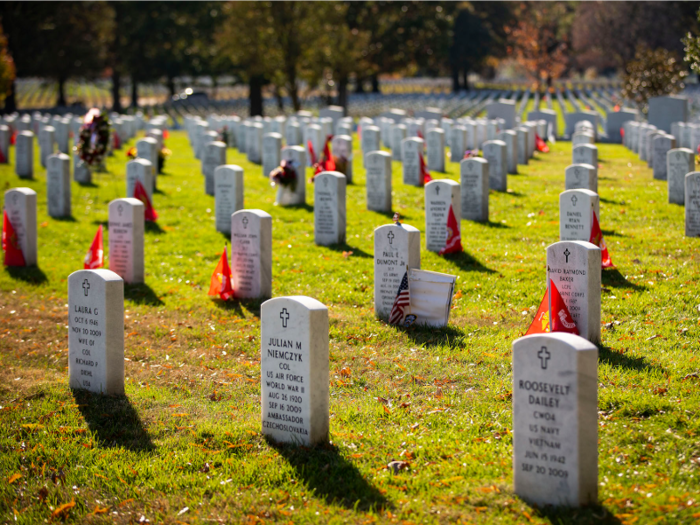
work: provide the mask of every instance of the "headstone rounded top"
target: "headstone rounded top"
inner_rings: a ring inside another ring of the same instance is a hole
[[[26,130],[19,133],[19,136],[28,137],[34,137],[34,133],[30,131]]]
[[[484,142],[482,147],[488,145],[496,145],[505,147],[507,146],[505,142],[501,140],[489,140]]]
[[[513,341],[513,352],[521,345],[529,343],[535,344],[539,344],[538,341],[556,341],[569,346],[572,350],[581,351],[598,350],[598,348],[592,343],[586,339],[576,334],[564,332],[551,332],[553,333],[527,335],[519,338]]]
[[[460,161],[460,165],[464,165],[472,163],[487,164],[488,164],[488,160],[482,157],[468,157],[470,158],[465,158]]]
[[[280,133],[276,132],[270,132],[265,134],[264,134],[263,138],[273,138],[281,140],[282,139],[282,135]]]
[[[150,144],[157,145],[157,141],[155,138],[151,137],[145,137],[141,139],[137,142],[146,142]]]
[[[597,146],[596,146],[592,144],[579,144],[574,147],[574,149],[584,148],[587,149],[593,149],[597,150]]]
[[[457,182],[450,179],[434,179],[426,184],[425,187],[426,190],[434,185],[443,184],[441,185],[454,186],[459,186],[461,185]]]
[[[374,230],[375,235],[386,229],[393,228],[398,228],[406,232],[419,232],[418,229],[410,225],[402,223],[396,223],[392,224],[383,225],[378,227]]]
[[[278,297],[270,299],[262,303],[261,308],[274,307],[274,305],[279,303],[294,302],[310,310],[328,310],[328,307],[316,299],[306,296],[286,296],[282,297]]]
[[[581,188],[566,190],[560,194],[560,198],[564,197],[575,192],[579,194],[582,193],[586,195],[591,198],[599,198],[597,193],[587,189]],[[590,168],[590,165],[578,165],[581,166],[585,166]]]
[[[62,161],[70,161],[70,157],[67,154],[58,152],[60,153],[56,153],[49,156],[49,160],[52,158],[56,158]]]
[[[233,164],[223,164],[225,165],[220,165],[215,168],[214,173],[216,173],[221,171],[225,171],[244,172],[243,168],[237,165]]]
[[[390,153],[385,151],[375,150],[377,151],[372,151],[367,153],[365,156],[366,158],[371,157],[391,157]]]
[[[37,195],[36,193],[33,189],[25,187],[14,187],[16,188],[11,188],[5,191],[5,195],[8,195],[9,193],[16,192],[21,193],[25,195]]]
[[[207,144],[207,147],[224,148],[224,149],[227,147],[225,143],[220,141],[214,141]]]
[[[261,218],[271,218],[270,214],[262,210],[256,209],[245,209],[243,210],[239,210],[233,213],[232,217],[239,215],[246,214],[252,214],[257,216]]]
[[[52,126],[48,125],[43,127],[43,131],[48,132],[55,132],[55,128]]]
[[[564,243],[572,244],[576,245],[578,249],[591,250],[596,250],[600,251],[599,247],[591,243],[586,241],[570,240],[560,241],[551,244],[545,249],[548,251],[553,250],[560,246]],[[581,191],[583,190],[569,190],[572,191]],[[589,190],[584,190],[585,191]]]
[[[332,177],[340,179],[346,179],[346,176],[342,173],[335,171],[324,171],[319,173],[314,177],[317,179],[320,177]]]
[[[575,163],[568,166],[567,166],[566,170],[573,168],[577,168],[578,167],[588,169],[595,169],[595,167],[589,164],[585,163]]]
[[[142,201],[135,198],[129,197],[125,198],[116,199],[110,202],[109,206],[118,205],[120,203],[138,207],[138,206],[145,207]]]
[[[107,281],[123,281],[122,277],[110,270],[106,269],[100,269],[88,270],[84,269],[82,270],[78,270],[71,273],[68,278],[69,282],[74,279],[79,278],[83,278],[85,274],[90,275],[94,275],[99,276],[102,280]]]
[[[145,167],[152,167],[152,165],[151,161],[141,157],[128,161],[127,166],[131,164],[139,164],[144,166]]]

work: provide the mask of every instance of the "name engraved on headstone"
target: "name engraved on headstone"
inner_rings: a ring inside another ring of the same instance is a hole
[[[374,294],[375,314],[382,319],[387,319],[391,310],[401,282],[407,267],[420,269],[420,232],[415,227],[405,224],[391,224],[378,227],[374,232]]]
[[[37,195],[35,191],[29,188],[20,187],[10,189],[5,192],[4,204],[4,208],[17,237],[18,244],[22,252],[26,266],[33,266],[37,265],[37,255],[38,251],[37,234]]]
[[[668,201],[670,203],[685,205],[685,175],[695,171],[695,156],[691,150],[686,148],[679,148],[668,151],[667,156]]]
[[[441,180],[434,180],[425,185],[424,191],[425,201],[426,250],[438,252],[444,248],[447,238],[447,223],[450,206],[452,206],[457,222],[461,227],[461,195],[459,183],[451,180],[445,179]]]
[[[231,247],[231,268],[234,287],[234,294],[236,298],[262,298],[271,296],[272,268],[272,216],[261,210],[240,210],[230,215]]]
[[[224,233],[231,233],[231,215],[235,212],[244,208],[244,172],[242,167],[235,165],[223,165],[215,168],[214,172],[215,190],[215,219],[217,231]]]
[[[463,159],[460,164],[460,176],[462,219],[480,222],[488,222],[489,218],[489,164],[486,159],[477,157]]]
[[[598,194],[589,190],[582,189],[562,191],[559,198],[560,208],[560,241],[573,240],[590,241],[591,237],[592,223],[592,210],[594,210],[600,222],[599,198]]]
[[[386,212],[390,212],[392,208],[392,187],[391,156],[388,152],[380,151],[373,151],[366,154],[365,158],[366,174],[366,183],[367,209],[373,211]]]
[[[346,178],[341,172],[321,172],[314,178],[314,238],[316,244],[325,246],[344,242],[346,234]]]
[[[140,283],[144,281],[144,220],[145,206],[140,200],[133,198],[117,199],[110,202],[108,211],[109,221],[108,233],[109,243],[109,269],[119,275],[128,283]]]
[[[689,237],[700,237],[700,172],[692,172],[685,175],[685,235]]]

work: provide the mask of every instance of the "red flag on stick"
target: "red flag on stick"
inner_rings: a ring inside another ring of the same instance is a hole
[[[4,266],[26,266],[26,264],[19,242],[17,235],[6,211],[4,211],[3,227],[2,234],[2,248],[4,252]]]
[[[234,293],[233,286],[231,280],[231,270],[228,262],[226,246],[225,246],[222,255],[212,276],[208,296],[214,296],[219,295],[220,298],[225,301],[232,297]]]
[[[433,180],[426,166],[423,156],[422,152],[419,151],[419,165],[421,173],[423,177],[423,181],[424,185]]]
[[[15,130],[10,137],[10,145],[15,145],[16,143],[16,139],[17,133]]]
[[[103,267],[103,256],[104,252],[103,247],[103,229],[102,225],[99,225],[98,229],[84,260],[84,269],[97,269]]]
[[[550,151],[549,148],[544,140],[537,134],[535,134],[536,147],[538,151],[546,153]]]
[[[315,153],[312,142],[313,141],[309,140],[307,142],[307,147],[309,151],[309,154],[311,158],[311,164],[312,166],[316,164],[317,162]]]
[[[330,144],[333,137],[333,135],[329,135],[326,140],[324,147],[323,157],[321,163],[324,171],[335,171],[336,167],[331,152],[331,148]]]
[[[450,205],[447,222],[447,237],[445,247],[439,251],[439,255],[463,252],[463,247],[461,243],[461,235],[459,226],[454,213],[452,205]]]
[[[165,140],[169,138],[169,131],[166,129],[164,129],[162,135],[163,133],[163,139]]]
[[[528,335],[542,333],[550,333],[549,312],[549,289],[547,289],[544,295],[535,317],[525,335]]]
[[[144,203],[145,207],[145,221],[155,222],[157,220],[158,216],[157,212],[154,209],[146,191],[140,181],[136,179],[134,190],[134,197]]]
[[[556,286],[550,278],[550,314],[551,332],[567,332],[579,335],[579,332],[573,319]]]
[[[121,145],[121,141],[119,136],[117,132],[115,131],[113,135],[113,148],[116,149],[120,149]]]
[[[601,250],[602,268],[614,268],[609,252],[600,227],[598,219],[594,210],[592,210],[592,224],[590,242],[600,248]]]

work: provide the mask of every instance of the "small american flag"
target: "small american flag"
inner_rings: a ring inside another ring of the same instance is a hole
[[[394,303],[389,317],[389,324],[399,324],[402,320],[404,316],[404,308],[410,304],[410,299],[408,279],[407,271],[403,277]]]

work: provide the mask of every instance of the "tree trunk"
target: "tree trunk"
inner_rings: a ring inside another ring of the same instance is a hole
[[[112,111],[119,113],[123,111],[120,98],[120,93],[121,81],[120,74],[115,67],[112,74],[112,96],[113,100]]]
[[[343,107],[345,116],[348,112],[348,78],[345,76],[338,76],[338,81],[337,88],[338,98],[337,96],[339,106]]]
[[[274,95],[277,103],[278,109],[283,115],[284,111],[284,100],[279,86],[275,84],[274,91]]]
[[[263,98],[262,94],[263,80],[262,76],[254,76],[250,78],[249,85],[249,112],[250,116],[263,115]]]
[[[371,78],[372,88],[372,93],[380,93],[379,82],[378,77],[375,73]]]
[[[170,94],[171,100],[176,94],[176,87],[174,82],[174,78],[168,76],[167,81],[167,86]]]
[[[358,94],[363,94],[365,93],[364,86],[364,78],[357,78],[356,80],[355,93]]]
[[[138,84],[136,79],[132,77],[131,90],[131,108],[136,109],[139,107],[138,100]]]
[[[298,93],[298,88],[295,81],[287,87],[291,98],[294,111],[297,112],[301,109],[301,105]]]
[[[62,76],[59,76],[58,81],[58,93],[57,106],[62,107],[66,107],[65,90],[65,86],[66,78]]]
[[[468,78],[469,71],[465,68],[463,71],[463,84],[465,91],[469,91],[470,89]]]
[[[457,93],[460,91],[461,85],[460,87],[459,74],[459,70],[456,66],[452,66],[452,89],[453,93]]]
[[[10,87],[10,91],[5,99],[4,104],[4,113],[7,114],[15,112],[17,108],[16,105],[16,83],[17,82],[13,81]]]

